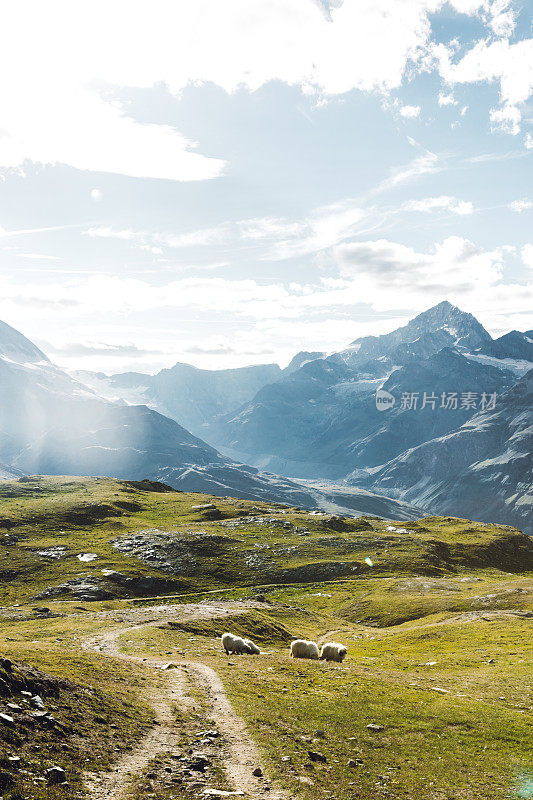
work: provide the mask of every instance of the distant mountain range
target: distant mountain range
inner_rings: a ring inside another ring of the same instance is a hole
[[[129,404],[117,395],[115,403],[52,364],[43,352],[17,331],[4,323],[0,323],[0,478],[12,478],[30,474],[97,475],[131,479],[148,478],[162,481],[182,490],[253,499],[269,500],[312,508],[325,504],[340,507],[340,498],[332,500],[315,487],[305,487],[286,478],[267,473],[223,455],[180,425],[177,421],[144,404]],[[277,366],[255,367],[237,371],[237,378],[228,371],[210,376],[185,365],[178,365],[175,369],[165,371],[157,388],[174,383],[182,387],[182,405],[193,414],[197,394],[200,421],[253,394],[257,386],[282,374]],[[372,502],[381,515],[403,519],[420,515],[419,510],[400,501],[363,491],[357,494],[347,490],[348,508],[363,511]],[[100,376],[95,380],[101,384],[130,388],[147,377],[130,374],[106,381]],[[361,496],[360,510],[355,498]]]
[[[469,516],[482,521],[506,522],[533,532],[531,491],[532,413],[531,382],[523,377],[533,368],[533,331],[513,331],[495,340],[474,317],[445,301],[415,317],[407,325],[382,336],[361,337],[342,350],[329,354],[314,352],[298,354],[284,371],[274,365],[219,371],[199,370],[183,363],[152,376],[133,373],[111,376],[84,373],[77,376],[97,393],[117,402],[142,402],[181,423],[228,457],[306,484],[324,487],[324,480],[337,483],[330,496],[354,486],[411,503],[434,512]],[[395,401],[381,411],[376,405],[378,388]],[[422,478],[416,464],[425,464]],[[480,428],[484,436],[473,435]]]

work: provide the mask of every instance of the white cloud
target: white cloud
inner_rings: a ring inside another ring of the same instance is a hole
[[[493,294],[496,286],[500,289],[505,251],[502,247],[492,251],[484,251],[464,238],[452,236],[437,244],[427,252],[419,252],[402,244],[385,240],[371,241],[339,245],[334,251],[341,276],[354,282],[363,297],[371,298],[373,307],[379,309],[392,309],[399,296],[403,303],[416,308],[425,304],[429,305],[445,297],[460,304],[475,301],[479,304],[480,298]]]
[[[26,228],[7,230],[0,227],[0,238],[6,238],[36,234],[61,231],[71,229],[80,228],[84,226],[81,224],[76,223],[72,224],[34,228]]]
[[[304,220],[300,221],[296,228],[288,228],[286,237],[278,239],[271,248],[268,258],[273,259],[284,259],[318,252],[334,245],[348,238],[359,231],[361,222],[367,217],[367,212],[360,208],[351,201],[346,201],[317,209],[314,213]]]
[[[409,211],[418,211],[427,213],[433,211],[446,211],[454,213],[458,215],[468,215],[474,212],[473,202],[461,200],[457,198],[449,196],[440,196],[438,197],[433,197],[409,201],[403,207]]]
[[[520,131],[521,112],[517,106],[505,105],[500,108],[491,109],[489,116],[491,122],[494,129],[499,129],[512,135],[517,135]]]
[[[407,164],[393,169],[389,177],[380,182],[377,187],[370,192],[370,194],[380,194],[394,188],[423,176],[439,172],[442,168],[439,162],[439,156],[427,150],[425,153],[417,157]]]
[[[489,25],[495,35],[501,37],[509,37],[513,32],[516,26],[516,16],[514,10],[510,8],[511,0],[495,0],[490,7],[490,20]]]
[[[93,188],[90,193],[90,196],[93,201],[98,202],[103,199],[103,194],[101,190],[97,188]]]
[[[533,269],[533,244],[527,243],[522,247],[521,251],[521,255],[523,263],[527,266]]]
[[[516,213],[521,213],[528,210],[533,209],[533,201],[526,199],[522,199],[514,201],[509,204],[509,208],[513,211],[518,212]]]
[[[267,217],[224,222],[209,228],[202,228],[178,234],[140,231],[129,229],[114,229],[108,226],[100,226],[87,229],[84,233],[93,238],[114,238],[128,241],[145,250],[155,247],[183,248],[216,245],[226,245],[233,248],[244,245],[262,245],[264,250],[262,257],[267,260],[280,260],[317,252],[340,242],[357,232],[368,213],[351,200],[347,200],[318,208],[307,217],[296,220]]]
[[[533,137],[530,133],[526,133],[526,134],[524,142],[526,149],[533,149]]]
[[[276,78],[292,85],[309,85],[329,94],[340,94],[355,88],[366,90],[389,90],[400,85],[408,61],[417,59],[430,34],[427,11],[435,6],[434,0],[386,0],[384,8],[369,0],[349,0],[332,10],[333,24],[308,0],[235,0],[152,0],[148,14],[144,5],[123,0],[71,3],[66,0],[22,0],[3,6],[1,20],[4,36],[0,53],[0,71],[11,79],[1,83],[0,98],[5,135],[0,158],[3,167],[17,167],[27,159],[48,164],[64,163],[79,169],[118,173],[133,176],[189,180],[209,179],[222,173],[224,161],[195,152],[196,145],[167,124],[141,124],[125,114],[122,107],[104,98],[103,89],[110,86],[149,88],[162,81],[176,95],[190,82],[214,81],[229,92],[244,86],[252,90]]]
[[[399,111],[400,115],[405,118],[419,118],[421,109],[420,106],[410,105],[404,105],[399,107]]]
[[[424,66],[431,39],[430,16],[445,7],[444,0],[354,0],[313,3],[308,0],[188,0],[151,0],[149,13],[143,3],[126,0],[81,0],[75,4],[66,0],[21,0],[3,5],[0,20],[4,34],[0,56],[0,71],[9,77],[0,88],[3,135],[0,166],[19,167],[25,159],[48,164],[63,163],[80,169],[176,180],[201,180],[216,177],[224,170],[224,159],[198,153],[196,144],[169,125],[139,123],[118,102],[108,99],[110,87],[150,88],[161,83],[177,96],[187,85],[212,81],[230,93],[244,87],[252,92],[269,81],[279,80],[324,95],[339,95],[354,89],[387,93],[399,87],[408,71]],[[522,103],[527,82],[517,65],[527,63],[525,42],[511,45],[507,56],[499,41],[489,45],[483,43],[457,65],[448,64],[445,77],[452,82],[500,79],[506,104]],[[455,10],[468,15],[483,14],[497,34],[509,29],[511,15],[504,2],[489,3],[485,0],[453,0]],[[416,116],[414,104],[399,111],[405,116]]]
[[[419,252],[410,247],[384,239],[340,244],[333,251],[340,277],[330,276],[310,284],[270,282],[260,282],[251,279],[193,276],[155,285],[143,279],[103,275],[87,275],[56,283],[19,285],[14,279],[0,278],[0,287],[4,301],[47,309],[54,315],[58,306],[63,308],[65,315],[91,314],[120,316],[124,314],[160,310],[164,308],[198,310],[209,314],[225,312],[257,320],[266,319],[299,318],[304,312],[328,311],[365,302],[386,310],[397,308],[399,296],[403,307],[418,306],[422,298],[426,302],[438,301],[449,294],[474,296],[498,284],[501,278],[506,249],[482,250],[466,239],[452,236],[425,252]]]
[[[99,226],[90,228],[86,231],[84,233],[92,238],[116,238],[128,241],[133,241],[144,240],[146,234],[129,229],[122,229],[120,230],[114,229],[108,226]]]
[[[522,113],[521,108],[533,92],[533,39],[524,39],[511,44],[506,38],[493,41],[489,39],[479,41],[456,63],[452,63],[453,49],[442,44],[434,46],[433,51],[438,62],[440,74],[450,87],[457,84],[487,82],[499,82],[501,106],[491,111],[491,120],[495,127],[500,127],[513,134],[519,133]]]
[[[45,260],[60,261],[64,260],[62,257],[44,254],[38,253],[16,253],[17,257],[28,258],[26,259]]]
[[[10,277],[0,276],[3,318],[29,335],[39,338],[45,328],[47,337],[58,342],[108,342],[114,345],[133,344],[148,354],[142,363],[161,367],[179,359],[214,366],[263,361],[260,353],[273,352],[267,360],[287,359],[297,348],[330,349],[341,347],[360,333],[381,333],[445,298],[474,313],[495,331],[524,327],[524,318],[533,304],[533,286],[501,283],[508,247],[485,250],[463,238],[452,236],[423,250],[385,239],[338,244],[333,250],[329,275],[303,283],[228,278],[197,274],[151,284],[150,279],[95,274],[73,275],[69,277],[48,275],[46,284],[40,277],[31,282],[13,272]],[[117,353],[112,369],[134,367],[129,355]],[[533,247],[528,244],[522,251],[523,262],[533,267]],[[88,354],[84,364],[98,370],[98,356]],[[233,355],[223,344],[224,336],[232,343]],[[372,320],[367,329],[360,321],[365,315]],[[149,354],[157,351],[164,354],[156,358]],[[384,317],[376,322],[375,312]]]
[[[439,92],[438,103],[440,106],[444,106],[457,105],[457,102],[454,97],[452,93],[447,93],[441,92],[440,94]]]

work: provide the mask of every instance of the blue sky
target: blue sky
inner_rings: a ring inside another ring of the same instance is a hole
[[[285,364],[297,349],[336,350],[361,334],[386,332],[444,298],[475,314],[492,334],[531,327],[533,252],[533,51],[531,3],[502,0],[290,0],[164,0],[108,3],[20,2],[0,12],[7,43],[0,54],[0,317],[40,344],[59,365],[83,369],[152,371],[180,360],[211,368],[275,361]]]

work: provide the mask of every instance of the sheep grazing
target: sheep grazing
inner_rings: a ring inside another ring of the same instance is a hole
[[[238,654],[260,654],[260,649],[251,640],[242,638],[225,631],[221,638],[222,645],[227,655],[231,653]]]
[[[319,650],[316,642],[300,639],[291,642],[290,649],[290,655],[294,658],[304,658],[318,660],[319,658]]]
[[[323,645],[320,652],[320,659],[322,660],[338,662],[341,663],[347,654],[347,648],[342,644],[334,642],[328,642]]]

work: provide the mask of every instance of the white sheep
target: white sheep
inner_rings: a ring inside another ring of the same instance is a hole
[[[249,639],[245,639],[244,641],[248,647],[251,654],[259,654],[261,653],[260,649],[253,641]]]
[[[338,662],[341,663],[347,654],[347,648],[342,644],[334,642],[328,642],[323,645],[320,652],[320,659],[322,660]]]
[[[235,654],[255,654],[260,652],[259,648],[250,640],[246,640],[229,632],[225,632],[221,638],[223,648],[224,647],[226,654],[234,653]]]
[[[294,658],[306,658],[315,660],[319,660],[319,651],[318,646],[315,642],[301,639],[291,641],[290,650],[290,655]]]

